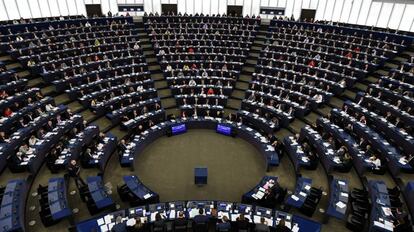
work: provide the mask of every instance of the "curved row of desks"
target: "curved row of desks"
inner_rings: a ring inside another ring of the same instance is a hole
[[[160,123],[152,127],[138,135],[137,134],[120,157],[121,166],[131,166],[134,170],[134,160],[144,149],[147,146],[162,136],[175,134],[173,128],[181,128],[185,129],[184,132],[188,129],[212,129],[220,133],[242,138],[258,149],[265,159],[267,170],[272,166],[278,166],[279,162],[279,155],[267,139],[255,130],[239,123],[236,123],[219,118],[205,117],[199,117],[195,118],[190,118],[168,121]],[[220,127],[227,131],[216,130]]]
[[[76,230],[80,232],[93,231],[110,231],[115,224],[115,220],[118,216],[122,217],[122,223],[127,223],[131,219],[138,219],[142,222],[148,225],[155,221],[155,215],[159,212],[166,221],[171,221],[175,220],[180,212],[183,212],[186,218],[190,220],[200,213],[197,211],[202,208],[212,223],[226,215],[234,223],[242,212],[252,225],[256,223],[260,223],[262,216],[273,231],[281,219],[285,220],[285,225],[293,231],[317,232],[321,231],[321,224],[317,222],[299,216],[284,212],[267,208],[239,203],[220,201],[203,201],[195,200],[191,201],[179,201],[153,204],[149,205],[145,205],[118,211],[80,222],[76,226]]]

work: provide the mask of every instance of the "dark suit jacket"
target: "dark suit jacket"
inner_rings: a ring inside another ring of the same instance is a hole
[[[188,224],[188,220],[185,218],[177,218],[176,220],[175,218],[174,225],[175,226],[187,226]]]
[[[206,215],[196,215],[193,219],[194,222],[197,223],[208,223],[209,219]]]

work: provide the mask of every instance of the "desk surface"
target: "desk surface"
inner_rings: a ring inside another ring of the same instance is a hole
[[[76,225],[78,231],[84,232],[93,230],[100,231],[100,227],[105,224],[108,225],[114,222],[116,216],[112,214],[121,215],[126,220],[132,218],[141,217],[141,221],[147,222],[151,222],[154,215],[158,212],[162,213],[167,220],[174,220],[177,212],[183,210],[187,218],[192,218],[196,215],[198,215],[198,209],[201,208],[205,209],[207,216],[211,217],[210,213],[212,209],[216,209],[219,213],[218,216],[228,215],[231,220],[234,222],[241,212],[245,213],[246,217],[252,222],[256,221],[252,219],[260,220],[260,217],[265,217],[270,223],[269,225],[272,227],[276,226],[281,219],[287,221],[290,228],[297,227],[299,231],[314,232],[319,232],[321,229],[321,224],[311,220],[295,215],[281,211],[274,210],[272,209],[237,203],[218,201],[190,201],[186,202],[171,202],[146,205],[119,211],[106,215],[94,218],[81,222]],[[173,214],[173,218],[169,216]]]

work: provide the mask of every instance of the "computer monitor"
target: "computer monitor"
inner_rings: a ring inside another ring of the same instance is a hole
[[[218,133],[225,135],[231,136],[232,134],[232,130],[231,126],[226,125],[222,124],[217,124],[216,131]]]
[[[186,124],[179,124],[171,126],[171,129],[172,135],[175,135],[179,134],[184,133],[187,131]]]

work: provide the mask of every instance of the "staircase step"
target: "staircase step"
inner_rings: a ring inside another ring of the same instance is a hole
[[[258,58],[260,55],[260,53],[255,52],[251,52],[250,51],[249,56],[252,57]]]
[[[229,115],[230,113],[235,114],[236,114],[237,111],[233,109],[227,108],[225,108],[224,111],[224,115],[225,117]]]
[[[282,128],[279,130],[275,133],[274,132],[275,136],[280,140],[278,141],[281,141],[286,137],[295,135],[293,133],[288,130],[284,128]]]
[[[126,139],[124,138],[129,134],[126,131],[122,130],[121,129],[119,126],[115,126],[115,127],[109,130],[109,134],[110,133],[115,136],[117,137],[118,141],[122,139]]]
[[[236,82],[236,83],[235,87],[239,89],[246,90],[249,88],[249,84],[244,82]]]
[[[175,98],[171,97],[169,98],[165,98],[161,99],[161,105],[162,107],[167,109],[169,108],[176,107],[176,102]]]
[[[250,75],[241,74],[239,78],[240,81],[250,82],[252,80],[252,76]]]
[[[343,94],[343,96],[351,100],[354,100],[356,96],[356,93],[349,90],[345,90]]]
[[[398,68],[398,65],[388,62],[387,62],[383,65],[386,67],[393,69],[394,68]]]
[[[109,119],[104,116],[102,117],[101,117],[93,121],[92,123],[99,126],[100,130],[100,131],[105,132],[106,132],[112,128],[113,127],[112,123]]]
[[[155,53],[151,50],[146,50],[144,52],[143,50],[143,54],[147,57],[148,56],[152,57],[150,56],[154,57],[155,55]]]
[[[336,97],[332,97],[330,100],[329,104],[334,107],[337,108],[342,108],[344,101]]]
[[[376,83],[378,80],[379,79],[373,76],[368,76],[365,80],[372,83]]]
[[[248,64],[256,65],[257,61],[255,60],[249,59],[245,62]]]
[[[54,97],[54,98],[56,105],[65,104],[66,104],[71,101],[68,94],[64,93],[59,95],[58,95]]]
[[[79,113],[82,115],[83,119],[87,121],[89,123],[94,120],[96,119],[96,117],[95,113],[94,113],[89,109],[87,109]]]
[[[28,86],[30,87],[34,87],[39,85],[43,83],[42,77],[41,79],[40,77],[38,78],[32,79],[28,81]]]
[[[251,67],[248,67],[244,66],[242,70],[243,71],[249,72],[252,73],[255,71],[255,68]]]
[[[26,77],[30,75],[30,72],[26,70],[22,71],[17,73],[19,77],[23,77],[22,78]]]
[[[162,73],[154,73],[156,74],[151,74],[152,81],[153,80],[155,81],[164,80],[164,77]]]
[[[177,108],[172,108],[164,110],[166,111],[166,114],[167,116],[171,114],[177,116],[175,117],[179,117],[181,113],[181,110]]]
[[[6,56],[1,56],[0,58],[0,62],[1,61],[11,60],[11,57],[8,55],[4,55]]]
[[[22,67],[20,63],[13,63],[6,65],[6,69],[9,70],[13,69],[20,68]]]
[[[365,92],[367,88],[367,86],[363,84],[359,83],[357,83],[353,86],[360,91]]]
[[[50,85],[50,86],[45,87],[41,89],[42,96],[43,95],[50,95],[56,91],[55,87],[54,85]]]
[[[395,61],[401,62],[405,62],[409,59],[402,57],[398,56],[393,59]]]
[[[230,98],[229,100],[228,98],[227,106],[235,109],[240,109],[241,107],[241,100],[235,99]]]
[[[163,81],[157,81],[154,83],[154,87],[157,89],[161,89],[168,88],[168,83],[166,81],[162,80]]]
[[[163,89],[158,91],[156,92],[158,92],[158,96],[161,98],[170,97],[172,96],[171,90],[169,89]]]
[[[305,122],[297,118],[295,119],[294,120],[294,121],[290,123],[288,128],[291,132],[297,134],[295,133],[300,133],[300,130],[307,125]]]
[[[384,70],[381,69],[374,72],[377,73],[381,75],[388,75],[388,72]]]
[[[83,110],[84,108],[84,106],[77,101],[74,101],[72,102],[67,105],[68,107],[71,111],[71,112],[76,113],[77,113]]]
[[[244,99],[245,95],[245,91],[237,90],[236,89],[234,90],[233,91],[231,96],[237,98]]]
[[[146,58],[146,62],[149,63],[157,62],[157,58],[150,57],[152,58]]]
[[[155,70],[161,70],[161,67],[158,65],[150,65],[149,67],[148,65],[148,70],[152,71]]]
[[[323,105],[323,106],[317,109],[316,112],[322,116],[326,117],[331,111],[332,109],[333,108],[327,105]]]

